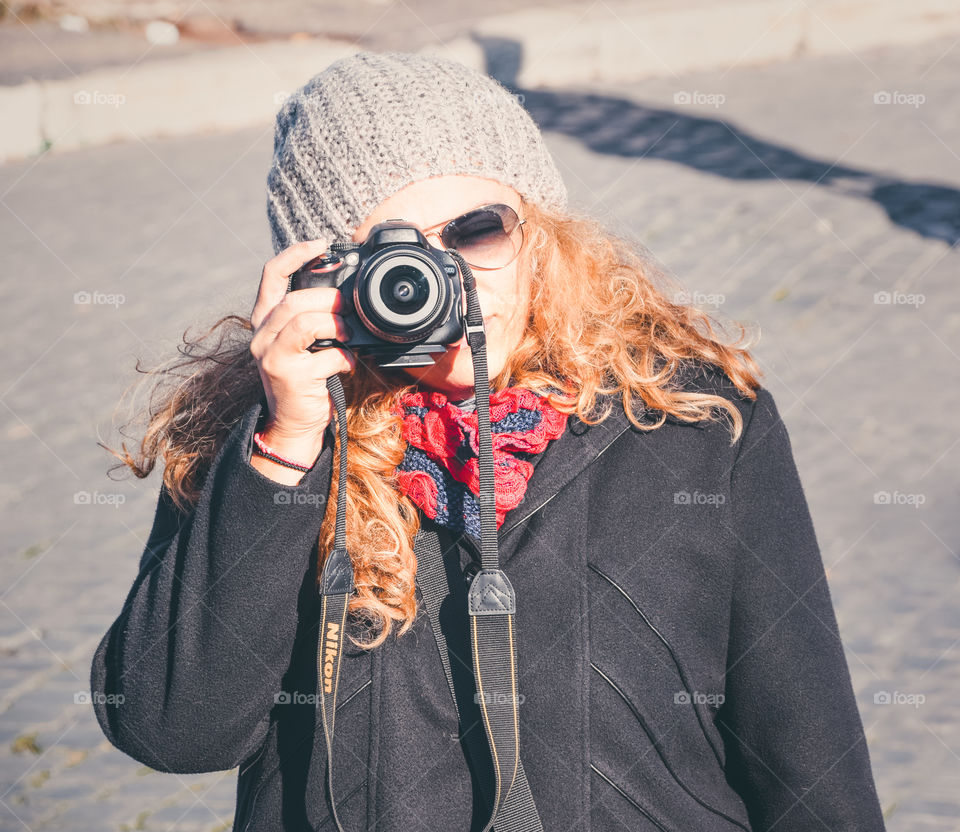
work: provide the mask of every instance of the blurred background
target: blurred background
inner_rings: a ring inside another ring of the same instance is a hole
[[[337,58],[363,48],[438,52],[483,69],[513,89],[541,127],[566,180],[574,208],[599,216],[612,230],[644,244],[686,288],[683,300],[760,332],[756,353],[788,429],[817,530],[888,826],[897,832],[960,830],[960,486],[960,251],[960,2],[940,0],[677,0],[485,1],[416,0],[120,2],[66,0],[0,4],[0,237],[2,241],[0,415],[2,538],[0,545],[0,830],[229,830],[237,771],[185,776],[154,772],[111,748],[90,707],[89,670],[93,650],[124,604],[152,521],[160,477],[109,479],[111,459],[97,441],[116,446],[126,409],[115,410],[136,372],[174,354],[185,329],[195,336],[225,312],[249,314],[270,244],[263,191],[272,148],[272,118],[285,96]]]

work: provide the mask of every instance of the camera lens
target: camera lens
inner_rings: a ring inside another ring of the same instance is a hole
[[[429,283],[427,278],[420,270],[408,265],[400,265],[390,269],[384,275],[380,285],[380,297],[386,307],[398,315],[409,315],[424,305],[429,296]]]
[[[407,343],[423,340],[444,323],[449,315],[452,298],[449,282],[434,259],[418,250],[405,246],[395,246],[374,256],[358,274],[354,290],[355,305],[365,325],[380,338],[399,343]]]

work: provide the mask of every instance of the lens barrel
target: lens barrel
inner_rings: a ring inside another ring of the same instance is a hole
[[[367,261],[356,277],[354,288],[354,305],[365,325],[376,335],[386,341],[404,343],[422,340],[444,323],[449,313],[451,297],[447,280],[437,263],[424,252],[411,246],[393,246]]]

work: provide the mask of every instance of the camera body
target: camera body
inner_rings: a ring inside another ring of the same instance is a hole
[[[287,291],[318,287],[332,287],[341,292],[345,307],[341,314],[351,329],[351,338],[345,343],[330,339],[317,339],[308,348],[311,352],[330,346],[346,346],[357,354],[370,356],[380,367],[428,366],[434,363],[433,357],[461,339],[464,325],[461,309],[462,290],[457,263],[446,251],[433,248],[416,226],[401,220],[388,220],[374,226],[363,243],[341,242],[332,244],[329,251],[311,260],[289,276]]]

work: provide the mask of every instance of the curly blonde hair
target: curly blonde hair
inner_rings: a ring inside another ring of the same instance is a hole
[[[682,297],[682,286],[662,271],[643,247],[610,232],[596,219],[571,212],[550,212],[523,200],[528,232],[518,266],[531,277],[531,302],[527,332],[490,385],[496,391],[513,384],[541,392],[558,409],[592,425],[604,421],[618,396],[629,419],[639,430],[656,430],[670,415],[684,422],[703,422],[729,415],[732,445],[739,438],[744,422],[737,406],[724,396],[685,391],[675,381],[679,373],[695,363],[719,368],[745,398],[754,400],[760,371],[749,352],[748,335],[741,323],[736,341],[723,338],[723,323],[712,315],[670,298]],[[354,371],[341,377],[347,399],[348,465],[346,536],[354,563],[356,592],[348,604],[352,620],[364,622],[368,639],[350,638],[358,647],[370,649],[382,645],[396,623],[402,636],[416,618],[414,537],[420,525],[417,507],[397,486],[396,469],[407,448],[395,408],[399,396],[416,386],[399,371],[373,370],[360,361]],[[227,314],[196,340],[185,335],[177,357],[151,370],[136,369],[151,386],[150,405],[139,414],[147,423],[136,454],[107,448],[139,477],[146,477],[160,458],[164,461],[163,484],[178,507],[187,512],[195,504],[213,456],[241,417],[263,394],[258,368],[249,350],[252,329],[249,318]],[[318,576],[333,544],[339,468],[338,453],[334,453],[332,482],[318,541]],[[641,420],[633,410],[637,400],[659,416],[655,421]],[[607,405],[594,413],[601,397]]]

